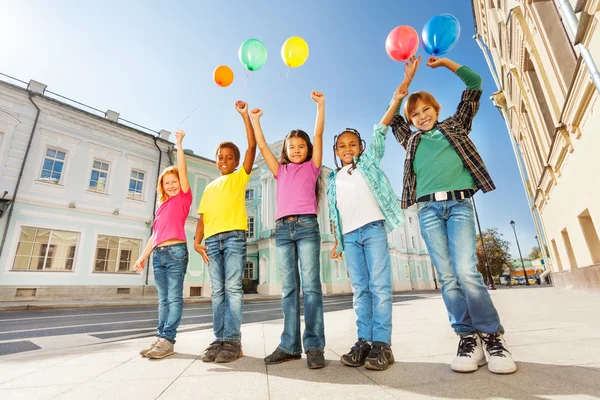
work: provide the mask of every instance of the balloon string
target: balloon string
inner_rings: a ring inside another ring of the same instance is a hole
[[[249,77],[251,71],[247,71],[249,72],[247,73],[243,83],[242,89],[240,94],[240,98],[241,98],[243,94],[245,89],[246,83]]]
[[[197,107],[195,107],[181,122],[177,125],[181,126],[188,118],[190,118],[195,111],[196,111]]]
[[[268,94],[265,99],[265,101],[269,99],[272,94],[276,89],[277,88],[280,81],[284,74],[283,72],[281,73],[280,73],[277,80],[275,85]]]

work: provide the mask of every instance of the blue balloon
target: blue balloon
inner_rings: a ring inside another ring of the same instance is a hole
[[[440,14],[430,19],[423,28],[421,36],[424,50],[429,54],[435,56],[439,56],[448,52],[455,46],[458,41],[460,34],[460,25],[458,20],[451,14]]]

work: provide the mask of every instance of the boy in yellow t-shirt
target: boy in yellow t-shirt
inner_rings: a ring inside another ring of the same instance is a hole
[[[194,247],[208,265],[212,290],[213,326],[215,341],[208,346],[200,358],[205,362],[231,362],[242,356],[240,327],[241,326],[243,299],[242,281],[247,253],[246,237],[247,225],[247,215],[245,205],[245,189],[250,176],[256,153],[256,142],[253,129],[248,113],[248,104],[242,101],[236,101],[235,107],[242,117],[245,125],[248,144],[242,168],[235,170],[240,164],[240,152],[237,146],[231,142],[220,142],[216,152],[216,163],[221,175],[205,188],[198,211],[199,217],[194,240]],[[205,236],[205,245],[200,244]]]

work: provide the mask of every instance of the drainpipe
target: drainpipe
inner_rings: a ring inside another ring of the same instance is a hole
[[[580,43],[574,43],[575,47],[579,49],[580,53],[592,80],[598,92],[600,92],[600,73],[589,50]],[[578,29],[579,22],[568,0],[555,0],[564,17],[566,25],[574,39],[576,38]]]
[[[15,204],[16,198],[23,174],[25,166],[31,146],[35,130],[37,126],[38,121],[41,111],[37,104],[32,100],[33,94],[29,92],[29,101],[33,104],[37,111],[33,126],[25,153],[23,161],[20,170],[15,189],[13,195],[12,203],[9,210],[5,227],[1,243],[0,244],[0,257],[1,257],[4,247],[10,223],[11,218]]]
[[[539,223],[535,214],[535,206],[529,192],[526,184],[527,180],[524,166],[522,163],[523,161],[521,157],[514,137],[510,128],[508,116],[505,109],[502,107],[496,106],[505,122],[509,135],[517,163],[521,178],[523,183],[526,196],[534,224],[539,237],[540,237],[545,244],[546,235]],[[481,39],[481,35],[477,34],[473,36],[473,37],[478,44],[482,51],[494,80],[499,91],[503,90],[485,46]],[[546,261],[550,260],[545,251],[545,245],[541,250]]]
[[[160,148],[157,143],[159,135],[154,137],[154,143],[159,152],[159,159],[157,171],[157,185],[158,183],[158,178],[160,177],[161,169],[162,156],[162,152]],[[153,222],[155,218],[156,212],[156,205],[158,193],[155,189],[154,201],[153,206],[153,213],[152,222],[150,228],[150,237],[153,233]],[[149,277],[150,262],[148,262],[148,267],[146,271],[145,285],[148,285]]]

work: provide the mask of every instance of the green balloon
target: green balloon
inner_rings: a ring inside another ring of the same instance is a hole
[[[240,61],[243,66],[250,71],[256,71],[263,67],[267,60],[267,51],[265,46],[260,40],[254,39],[248,39],[240,46],[238,54]]]

